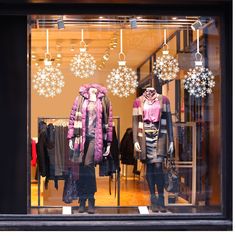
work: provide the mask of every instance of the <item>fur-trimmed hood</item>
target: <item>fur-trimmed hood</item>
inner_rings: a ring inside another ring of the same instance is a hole
[[[80,87],[79,93],[84,97],[87,99],[89,98],[89,89],[92,88],[96,88],[98,92],[97,93],[97,97],[100,98],[105,96],[107,92],[107,89],[104,87],[98,84],[93,83],[91,84],[86,84]]]

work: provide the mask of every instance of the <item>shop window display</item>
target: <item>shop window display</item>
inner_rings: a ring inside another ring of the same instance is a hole
[[[57,30],[55,17],[31,16],[31,76],[32,80],[31,103],[32,162],[31,167],[31,210],[33,214],[49,212],[62,214],[65,206],[71,207],[71,214],[103,214],[116,213],[141,214],[139,206],[145,206],[149,214],[213,213],[218,215],[221,211],[220,148],[214,153],[212,147],[221,140],[220,91],[221,77],[219,50],[219,36],[217,26],[217,18],[202,17],[202,25],[197,34],[190,26],[200,17],[182,17],[173,22],[168,17],[158,20],[154,17],[137,17],[137,27],[133,28],[121,17],[122,21],[113,16],[102,20],[94,16],[94,22],[88,17],[64,16],[65,29]],[[170,192],[165,187],[166,166],[170,162],[174,162],[178,180],[178,191]],[[63,77],[63,84],[59,92],[55,90],[55,96],[45,97],[46,91],[56,88],[55,84]],[[203,66],[209,69],[194,73],[195,60],[199,61],[201,55]],[[121,74],[112,74],[113,68],[117,68],[117,63],[125,68],[118,73],[127,73],[126,78]],[[130,90],[127,96],[118,96],[128,88],[136,88],[134,93]],[[206,89],[198,90],[202,81],[206,84]],[[41,73],[39,68],[45,67],[48,74]],[[116,86],[121,89],[119,93],[114,93]],[[109,90],[108,81],[113,85],[112,91]],[[130,69],[130,75],[126,70],[126,62]],[[60,75],[53,73],[56,69],[60,70]],[[78,73],[70,68],[71,62]],[[39,84],[44,85],[43,90],[38,88]],[[136,80],[133,85],[130,76]],[[79,75],[86,71],[86,76]],[[190,90],[194,85],[195,91]],[[164,56],[165,60],[160,59]]]

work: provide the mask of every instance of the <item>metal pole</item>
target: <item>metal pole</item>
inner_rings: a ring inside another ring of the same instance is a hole
[[[119,208],[120,204],[120,154],[119,157],[118,167],[117,180],[117,205]],[[118,117],[117,120],[117,126],[118,144],[119,150],[120,148],[120,117]]]
[[[38,206],[39,208],[41,203],[40,200],[40,192],[41,182],[39,168],[37,164],[37,170],[38,174],[37,172],[38,180]]]
[[[196,177],[197,179],[196,172],[196,163],[197,165],[196,160],[196,125],[194,122],[192,126],[193,130],[193,135],[192,133],[193,139],[193,143],[192,150],[193,148],[192,152],[193,152],[192,156],[193,160],[192,158],[193,165],[192,172],[192,204],[195,205],[196,203]]]

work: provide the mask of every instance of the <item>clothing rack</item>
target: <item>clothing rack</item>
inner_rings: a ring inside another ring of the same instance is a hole
[[[119,208],[120,204],[120,161],[118,162],[118,170],[116,170],[115,177],[115,188],[117,188],[117,205]],[[116,121],[117,125],[116,123],[117,129],[116,130],[118,142],[118,148],[120,148],[120,117],[118,116],[113,116],[113,121]],[[69,118],[61,117],[38,117],[38,125],[40,121],[43,121],[47,123],[46,121],[49,120],[57,120],[55,121],[62,120],[68,120],[69,122]],[[40,196],[41,188],[41,181],[39,169],[37,174],[38,184],[38,204],[37,208],[40,208],[45,206],[43,206],[41,206]],[[65,179],[59,178],[57,179],[59,180],[63,180]],[[47,207],[56,207],[54,206],[46,206]],[[119,154],[119,161],[120,160],[120,155]],[[48,180],[53,180],[49,178]],[[54,122],[49,122],[52,123]]]
[[[57,117],[38,117],[38,125],[40,121],[42,121],[46,122],[48,126],[48,123],[52,123],[54,122],[49,122],[47,123],[47,120],[57,120],[55,121],[62,120],[68,120],[69,122],[69,118]],[[41,206],[40,207],[41,203],[40,197],[41,187],[41,179],[39,169],[37,173],[38,185],[38,206],[36,207],[40,208]],[[59,178],[57,179],[59,180],[63,180],[65,179]],[[48,180],[53,180],[52,178],[48,178]]]

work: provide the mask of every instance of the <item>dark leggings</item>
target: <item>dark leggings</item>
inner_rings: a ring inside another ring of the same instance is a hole
[[[158,196],[159,195],[163,195],[164,193],[164,174],[163,169],[162,162],[157,162],[155,163],[147,164],[146,174],[146,178],[148,183],[149,189],[151,195],[155,195],[155,185],[157,185]]]
[[[94,158],[95,141],[94,138],[90,139],[91,138],[87,138],[85,143],[85,147],[84,152],[85,154],[83,158],[83,162],[80,165],[79,175],[78,188],[79,198],[81,199],[94,198],[94,195],[97,190],[96,183],[95,169]]]

